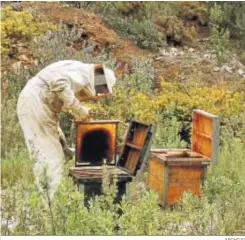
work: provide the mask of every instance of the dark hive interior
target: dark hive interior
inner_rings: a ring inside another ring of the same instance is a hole
[[[103,163],[103,159],[107,160],[109,148],[109,135],[107,131],[101,130],[94,130],[96,131],[91,131],[84,135],[82,141],[83,142],[80,157],[80,162],[89,162],[94,165],[102,165]]]

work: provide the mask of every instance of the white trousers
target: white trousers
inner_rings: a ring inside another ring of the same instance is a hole
[[[50,110],[48,106],[42,101],[38,87],[30,88],[28,85],[20,95],[17,106],[17,113],[24,135],[26,144],[30,155],[34,162],[33,169],[36,183],[39,189],[45,196],[45,201],[47,201],[47,197],[52,199],[61,181],[64,158],[65,158],[61,144],[59,140],[58,125],[56,114]],[[43,175],[46,168],[46,180],[43,181]],[[29,94],[30,90],[32,94]]]

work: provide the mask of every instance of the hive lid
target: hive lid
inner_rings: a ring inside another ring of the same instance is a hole
[[[151,149],[151,157],[152,157],[156,160],[162,162],[167,165],[193,165],[191,166],[198,165],[203,165],[210,164],[210,158],[206,157],[199,153],[193,151],[189,149]]]
[[[152,137],[156,131],[156,127],[154,125],[132,120],[130,123],[126,137],[125,142],[120,155],[117,165],[118,166],[124,169],[133,175],[136,175],[138,171],[142,171],[148,158]]]
[[[203,155],[212,160],[214,163],[218,161],[219,143],[219,117],[217,116],[201,110],[194,110],[192,114],[192,128],[191,149],[193,151],[199,153]]]

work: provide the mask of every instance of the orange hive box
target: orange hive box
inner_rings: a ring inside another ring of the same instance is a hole
[[[208,165],[219,162],[218,161],[219,131],[219,118],[216,116],[201,110],[194,110],[192,116],[192,128],[191,149],[152,149],[151,151],[148,172],[147,184],[149,189],[155,190],[159,195],[160,205],[171,205],[177,203],[185,191],[190,191],[195,194],[200,195],[201,186],[205,178]]]

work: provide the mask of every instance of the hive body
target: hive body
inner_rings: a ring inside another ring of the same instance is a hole
[[[156,191],[159,195],[159,200],[161,205],[172,205],[178,202],[185,191],[189,191],[199,196],[200,196],[201,188],[207,173],[207,167],[218,162],[219,131],[219,118],[216,116],[201,110],[194,110],[192,117],[192,128],[191,149],[152,149],[151,151],[149,163],[147,184],[148,188]]]

